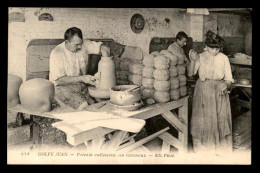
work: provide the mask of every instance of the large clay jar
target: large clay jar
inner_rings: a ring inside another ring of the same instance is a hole
[[[45,79],[39,78],[35,78],[22,83],[22,84],[19,90],[19,94],[22,107],[28,110],[41,113],[50,111],[52,109],[51,104],[52,104],[55,92],[54,85],[51,81]]]
[[[23,82],[21,77],[15,75],[9,74],[8,73],[8,77],[7,94],[8,92],[7,97],[7,107],[10,108],[8,107],[13,107],[19,104],[20,104],[19,93],[19,89],[22,83]]]
[[[98,65],[98,74],[94,76],[99,76],[100,79],[99,80],[98,90],[108,90],[117,84],[116,77],[115,63],[114,62],[112,58],[113,57],[101,57],[101,59]]]

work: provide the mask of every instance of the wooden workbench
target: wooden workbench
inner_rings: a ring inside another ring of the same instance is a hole
[[[176,148],[180,151],[187,152],[188,146],[188,97],[184,97],[176,101],[172,101],[167,103],[159,103],[151,105],[146,105],[135,111],[125,111],[113,108],[109,105],[107,101],[102,102],[91,105],[87,108],[88,111],[99,112],[107,112],[125,117],[137,118],[145,120],[154,117],[158,115],[162,115],[178,132],[178,136],[177,138],[166,132],[169,128],[161,131],[161,133],[158,133],[151,137],[146,137],[151,140],[156,137],[162,138],[163,142],[163,149],[170,150],[170,146],[174,146]],[[66,131],[74,129],[73,135],[67,134],[67,142],[73,146],[76,146],[83,143],[87,144],[87,142],[101,137],[116,130],[108,128],[100,127],[85,131],[81,131],[79,130],[75,132],[75,128],[70,125],[66,124],[62,124],[62,120],[59,125],[55,127],[59,129],[66,133]],[[22,107],[18,105],[18,106],[9,109],[9,110],[24,113],[30,114],[31,115],[43,117],[55,119],[53,114],[58,113],[73,112],[73,110],[65,110],[58,107],[49,112],[42,113],[32,112],[22,109]],[[140,143],[148,142],[147,139]],[[130,146],[136,145],[137,148],[137,142]],[[127,148],[122,148],[127,151]]]

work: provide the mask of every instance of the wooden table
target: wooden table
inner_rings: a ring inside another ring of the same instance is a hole
[[[166,151],[170,151],[170,146],[174,146],[176,148],[180,151],[187,152],[188,148],[188,97],[184,97],[176,101],[172,101],[167,103],[159,103],[152,105],[146,105],[135,111],[124,111],[116,109],[111,108],[107,101],[94,104],[89,106],[87,110],[97,112],[107,112],[125,117],[137,118],[145,120],[156,116],[161,115],[178,131],[178,136],[177,138],[166,132],[169,128],[162,129],[162,130],[141,140],[134,143],[131,140],[131,144],[126,145],[123,149],[121,145],[121,150],[127,152],[157,137],[161,138],[163,141],[163,145],[162,150]],[[67,134],[67,142],[73,146],[77,146],[83,143],[87,145],[89,141],[93,141],[100,142],[100,138],[109,133],[116,131],[116,129],[113,129],[101,127],[98,127],[93,129],[85,131],[80,131],[72,136]],[[54,109],[50,112],[41,113],[33,112],[28,111],[21,108],[21,106],[16,106],[18,107],[9,108],[9,110],[19,112],[26,113],[32,115],[49,118],[56,118],[52,116],[54,113],[73,112],[72,110],[66,110],[59,108]],[[59,129],[68,128],[74,128],[69,125],[65,124],[59,127]],[[114,136],[126,135],[121,132],[117,133],[114,133]],[[117,141],[117,149],[120,148],[121,143]]]
[[[245,107],[251,110],[251,106],[252,102],[251,95],[244,89],[247,88],[252,88],[252,85],[251,84],[249,85],[233,84],[231,86],[231,90],[235,88],[237,88],[250,100],[248,101],[243,100],[239,99],[236,99],[237,104],[242,107]]]

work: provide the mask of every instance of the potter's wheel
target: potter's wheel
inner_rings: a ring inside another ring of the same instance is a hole
[[[90,87],[88,88],[89,94],[89,95],[95,98],[110,98],[110,90],[99,90],[98,88],[94,87]]]
[[[122,106],[118,105],[115,104],[110,101],[109,102],[110,105],[114,108],[121,109],[127,111],[133,111],[139,109],[143,104],[141,100],[140,101],[135,103],[131,105]]]

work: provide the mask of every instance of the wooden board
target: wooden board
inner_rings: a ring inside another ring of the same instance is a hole
[[[74,136],[79,133],[83,131],[85,131],[97,128],[98,127],[104,127],[113,129],[118,130],[122,130],[130,132],[135,133],[139,132],[143,127],[145,125],[145,121],[140,119],[126,118],[118,118],[114,119],[107,119],[103,120],[91,121],[75,124],[73,123],[69,123],[65,121],[63,121],[51,124],[53,125],[53,126],[63,131],[69,136]]]
[[[128,132],[124,131],[116,131],[113,135],[111,139],[104,144],[101,149],[101,151],[109,152],[113,152],[117,151],[117,150],[125,137],[126,136]]]
[[[232,86],[237,87],[241,87],[252,88],[252,85],[251,84],[247,85],[244,85],[236,83],[237,84],[232,84]]]
[[[174,137],[170,134],[167,132],[166,132],[162,134],[158,137],[160,138],[165,142],[166,142],[171,145],[178,149],[182,149],[183,147],[183,143],[181,141]]]
[[[133,150],[138,147],[148,142],[157,137],[171,128],[168,127],[166,128],[161,130],[143,139],[142,139],[139,141],[120,150],[119,151],[119,152],[126,153],[131,151],[132,150]]]
[[[237,135],[241,134],[245,131],[251,128],[251,111],[249,111],[240,116],[235,119],[234,118],[233,125],[233,135]]]
[[[166,111],[167,110],[172,110],[182,106],[187,103],[188,97],[183,97],[185,98],[180,99],[177,101],[173,101],[166,103],[160,103],[152,105],[149,105],[145,106],[138,110],[134,111],[119,111],[113,112],[109,107],[109,105],[106,105],[99,109],[100,112],[111,112],[118,115],[119,114],[125,117],[128,117],[142,119],[144,120],[158,115]],[[67,142],[74,146],[78,145],[85,142],[87,140],[89,140],[109,133],[115,130],[115,129],[106,128],[102,127],[96,127],[98,128],[91,129],[87,131],[79,131],[72,136],[67,136]],[[71,129],[70,126],[62,125],[63,126],[59,126],[59,129],[63,131],[67,131]]]
[[[241,134],[239,135],[233,135],[233,142],[240,143],[242,143],[240,141],[247,136],[249,136],[250,135],[251,137],[251,129],[249,129],[247,130]]]
[[[165,112],[161,114],[174,128],[181,132],[185,131],[184,130],[184,124],[178,119],[179,118],[175,116],[172,112],[168,111],[166,112]]]
[[[143,59],[143,50],[141,48],[132,46],[125,46],[124,51],[122,53],[121,58],[127,58],[141,60]]]

